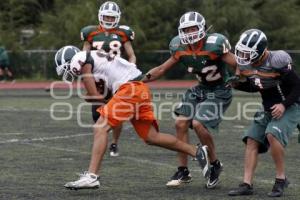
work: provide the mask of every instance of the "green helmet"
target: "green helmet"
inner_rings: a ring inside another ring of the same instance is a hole
[[[239,65],[247,65],[252,64],[258,61],[262,57],[264,53],[267,48],[267,38],[265,34],[261,31],[257,29],[251,29],[246,31],[241,34],[240,38],[235,47],[235,56],[236,60]]]

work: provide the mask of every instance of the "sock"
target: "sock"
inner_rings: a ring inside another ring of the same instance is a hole
[[[178,171],[186,171],[187,170],[188,172],[188,168],[185,166],[179,166],[178,169]]]

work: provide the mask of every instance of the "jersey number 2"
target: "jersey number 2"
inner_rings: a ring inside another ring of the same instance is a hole
[[[201,72],[204,74],[206,74],[206,81],[210,82],[211,81],[215,81],[221,78],[221,74],[219,73],[220,72],[216,73],[217,69],[217,66],[215,65],[210,65],[212,66],[208,66],[204,68],[203,68]]]

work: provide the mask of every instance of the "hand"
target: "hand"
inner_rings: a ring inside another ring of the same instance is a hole
[[[232,87],[239,82],[240,78],[240,76],[235,75],[230,77],[226,80],[225,85],[225,87]]]
[[[284,113],[285,111],[285,107],[284,105],[280,103],[281,104],[276,104],[271,107],[272,111],[272,113],[271,113],[273,117],[273,118],[278,119],[280,119]]]

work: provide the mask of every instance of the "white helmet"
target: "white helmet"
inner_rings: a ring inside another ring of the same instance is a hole
[[[118,24],[120,20],[121,14],[121,12],[118,5],[114,2],[110,1],[106,1],[108,2],[103,3],[99,9],[98,16],[99,22],[102,27],[106,29],[110,29],[115,28]],[[104,20],[104,16],[108,16],[116,18],[115,19],[115,20],[111,22],[112,21],[106,21]]]
[[[58,75],[58,76],[62,76],[62,80],[66,82],[71,82],[75,79],[74,78],[73,74],[70,68],[70,65],[71,61],[75,54],[76,54],[81,51],[76,47],[74,46],[65,46],[63,47],[57,51],[55,55],[56,71]]]
[[[182,44],[192,44],[199,41],[200,40],[205,37],[206,34],[205,29],[205,20],[203,16],[200,13],[196,12],[187,12],[180,18],[178,30],[179,36],[180,39]],[[184,29],[191,27],[192,27],[195,26],[199,29],[198,30],[193,32],[187,33],[185,33]]]

